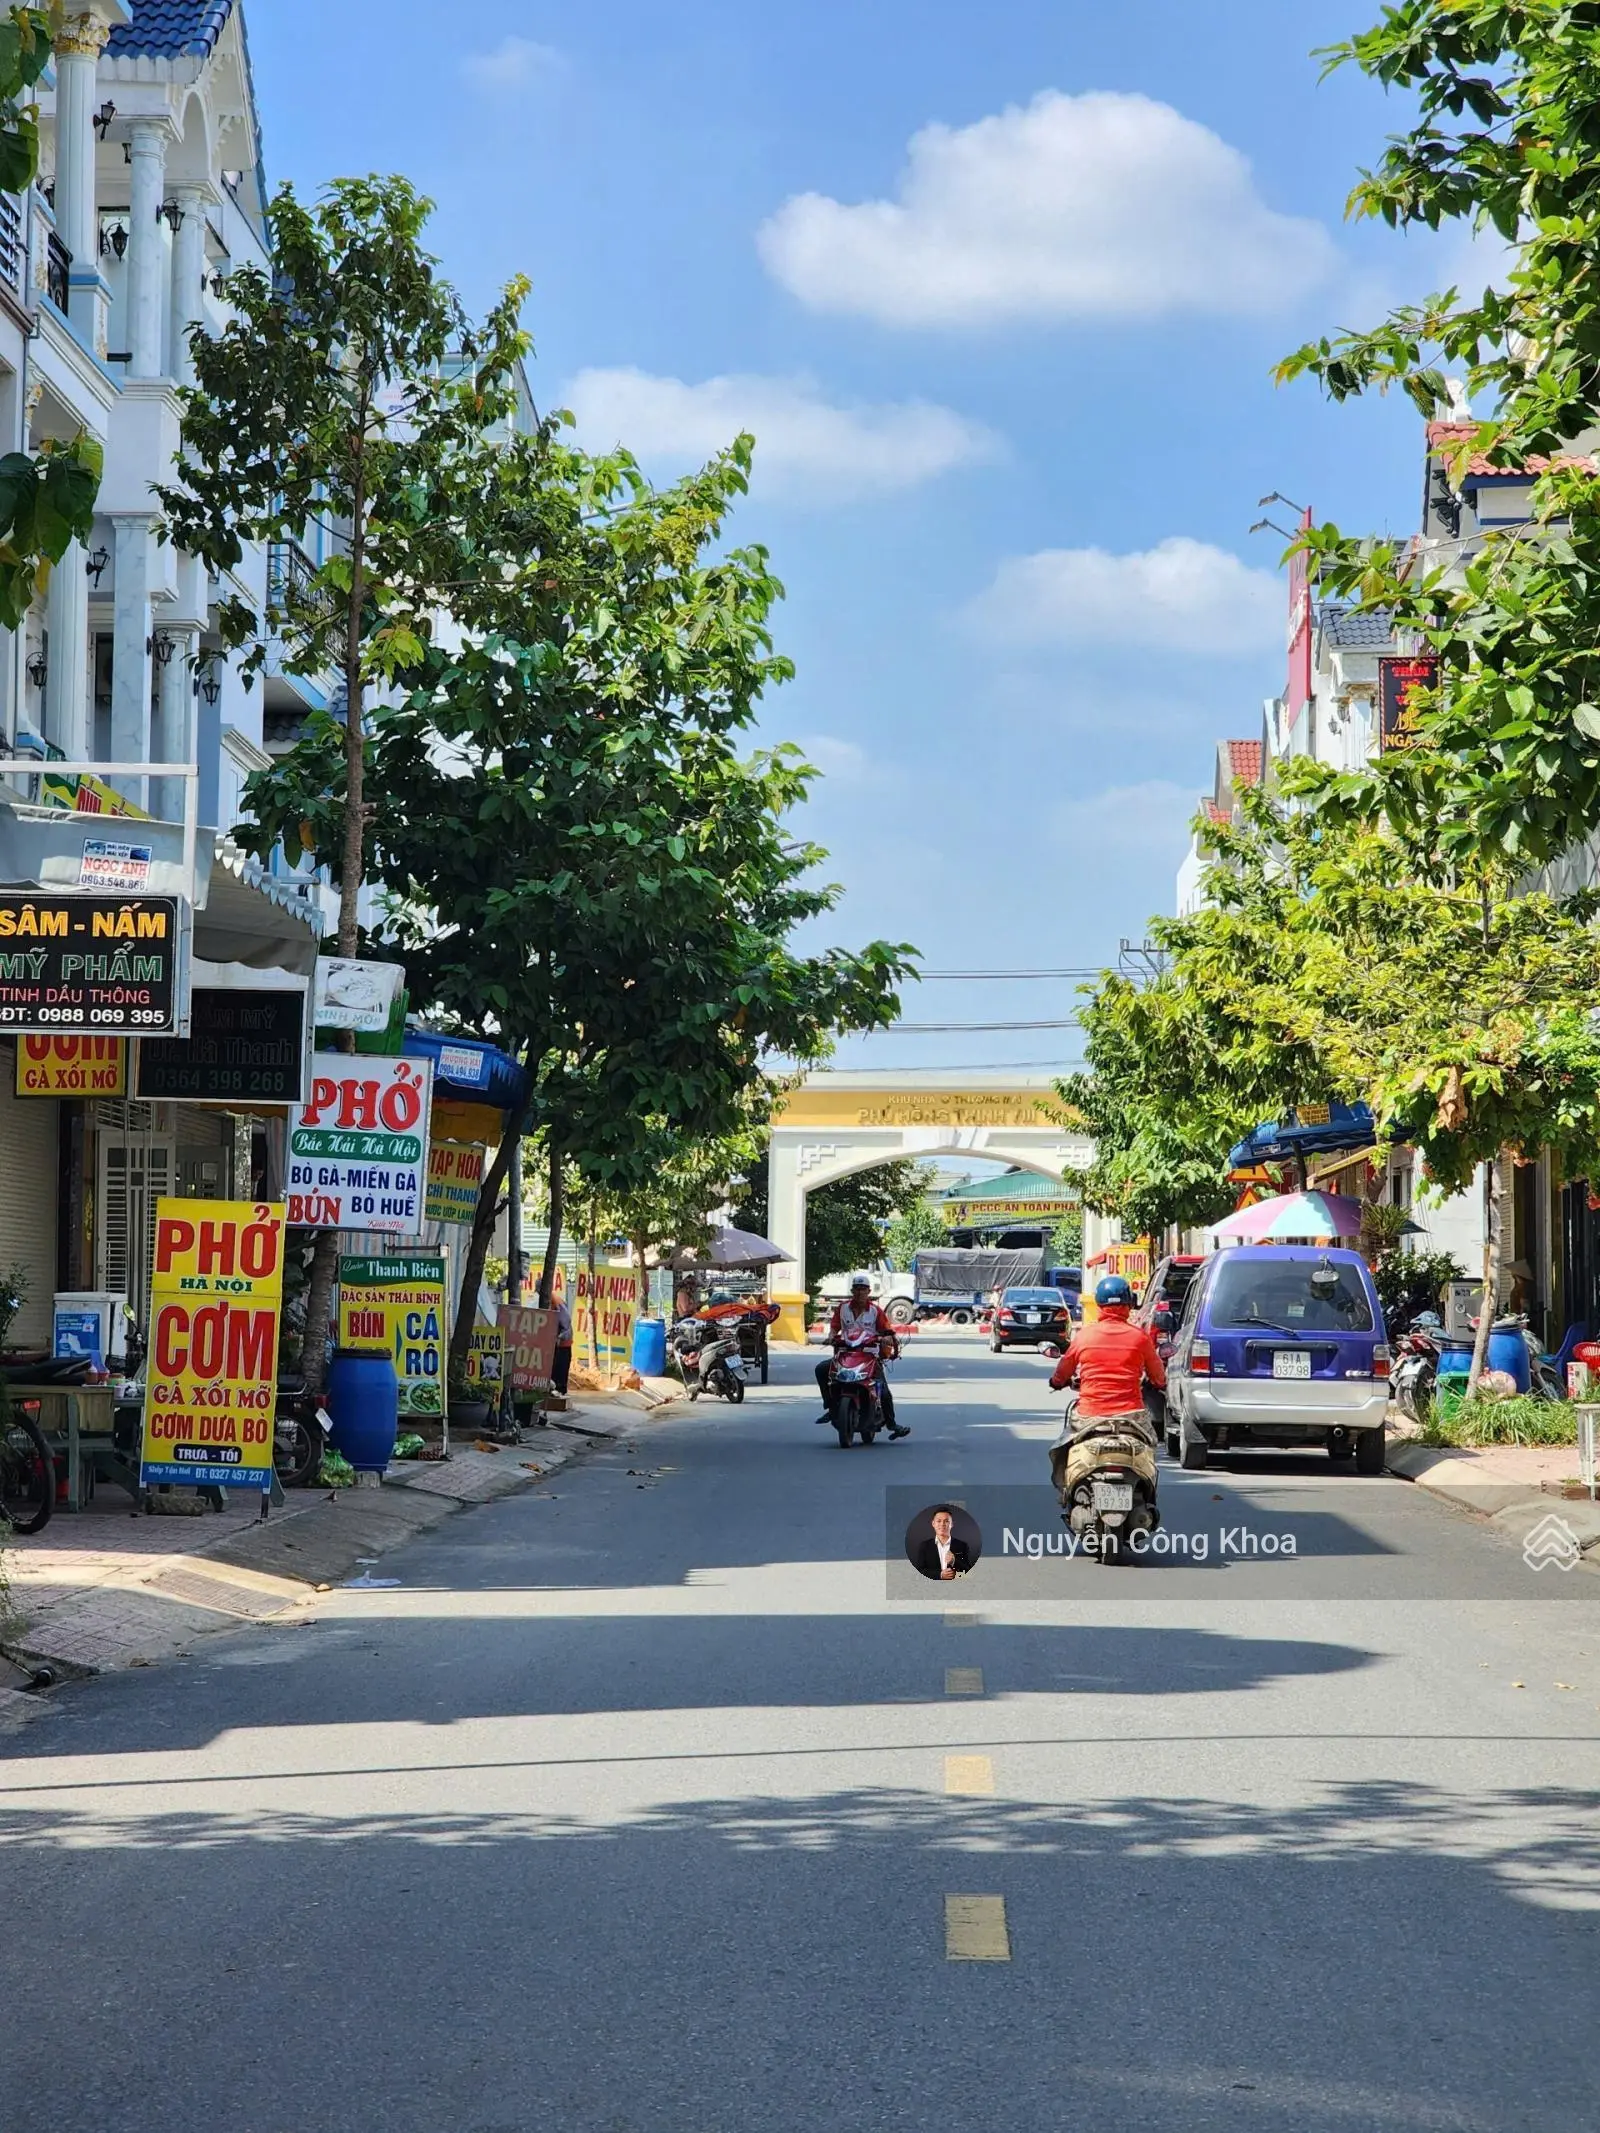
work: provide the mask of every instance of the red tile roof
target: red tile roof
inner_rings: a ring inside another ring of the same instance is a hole
[[[1218,823],[1225,823],[1231,820],[1229,812],[1218,804],[1215,800],[1207,798],[1203,802],[1203,812],[1209,820]]]
[[[1574,454],[1559,455],[1553,460],[1545,455],[1530,455],[1521,469],[1498,465],[1487,454],[1475,453],[1466,462],[1467,475],[1514,477],[1520,472],[1532,477],[1552,464],[1581,466],[1593,471],[1597,463],[1593,458]],[[1435,420],[1427,424],[1427,444],[1429,452],[1443,456],[1473,437],[1481,425],[1471,421]]]
[[[1260,741],[1228,740],[1225,744],[1227,748],[1231,775],[1235,782],[1254,786],[1261,782],[1263,771],[1263,745]]]

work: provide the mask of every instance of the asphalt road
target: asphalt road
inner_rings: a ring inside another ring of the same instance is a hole
[[[463,1516],[381,1565],[400,1587],[330,1595],[308,1626],[243,1633],[180,1665],[106,1678],[60,1694],[0,1765],[0,2123],[11,2133],[822,2133],[936,2125],[1364,2133],[1594,2125],[1600,1956],[1600,1577],[1531,1572],[1497,1536],[1396,1481],[1338,1480],[1322,1458],[1271,1456],[1161,1478],[1173,1531],[1297,1530],[1294,1558],[1210,1556],[1112,1571],[1085,1561],[1007,1559],[993,1529],[970,1579],[936,1588],[885,1567],[885,1533],[915,1501],[1007,1502],[1020,1532],[1054,1427],[1041,1362],[954,1337],[919,1340],[896,1381],[911,1440],[844,1452],[819,1428],[805,1359],[780,1357],[767,1392],[651,1427],[534,1494]]]

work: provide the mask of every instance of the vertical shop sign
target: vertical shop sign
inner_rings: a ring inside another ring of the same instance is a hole
[[[143,1485],[182,1483],[269,1491],[271,1483],[286,1210],[283,1204],[161,1198],[157,1205],[141,1467]]]
[[[445,1262],[442,1254],[418,1253],[383,1259],[346,1257],[339,1262],[338,1338],[341,1346],[384,1350],[392,1357],[399,1386],[399,1412],[405,1416],[438,1420],[444,1413],[444,1359],[446,1308]]]
[[[475,1220],[487,1151],[482,1144],[434,1141],[429,1150],[427,1195],[425,1205],[426,1220],[465,1225]]]
[[[294,1112],[290,1132],[288,1198],[290,1223],[313,1228],[348,1228],[400,1235],[419,1235],[424,1217],[432,1064],[420,1060],[319,1052],[313,1057],[310,1101]]]
[[[636,1273],[616,1270],[580,1268],[576,1278],[576,1306],[574,1314],[575,1362],[594,1365],[604,1376],[613,1377],[629,1366],[637,1302],[638,1283]]]
[[[1439,688],[1439,662],[1435,654],[1410,657],[1384,657],[1379,660],[1380,751],[1385,754],[1417,747],[1423,738],[1419,725],[1423,699]]]
[[[552,1309],[501,1305],[497,1313],[498,1324],[504,1334],[506,1364],[512,1391],[518,1394],[537,1394],[547,1390],[551,1380],[556,1331],[556,1312]]]
[[[492,1400],[497,1400],[504,1377],[505,1336],[499,1324],[492,1327],[475,1326],[471,1333],[466,1368],[467,1382]]]

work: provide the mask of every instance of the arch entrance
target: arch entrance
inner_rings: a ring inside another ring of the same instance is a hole
[[[805,1337],[805,1200],[819,1186],[905,1156],[968,1155],[1015,1163],[1057,1177],[1090,1165],[1093,1141],[1061,1124],[1053,1084],[1048,1077],[932,1073],[910,1076],[855,1071],[812,1075],[783,1099],[774,1116],[769,1161],[769,1235],[794,1261],[771,1269],[769,1294],[783,1309],[774,1333],[798,1341]]]

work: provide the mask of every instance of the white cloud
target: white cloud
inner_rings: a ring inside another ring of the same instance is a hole
[[[865,750],[859,745],[847,739],[818,733],[801,736],[797,744],[807,759],[824,775],[842,776],[863,770],[867,761]]]
[[[954,468],[995,456],[1000,442],[990,431],[947,408],[923,401],[846,407],[829,402],[809,379],[747,375],[717,376],[695,384],[630,368],[585,369],[573,380],[566,397],[582,435],[599,449],[622,441],[642,459],[682,467],[700,463],[745,429],[756,435],[756,479],[772,490],[817,501],[905,490]]]
[[[483,92],[501,93],[526,87],[561,66],[561,55],[552,47],[513,34],[507,36],[492,51],[466,55],[461,62],[461,71],[470,85]]]
[[[1286,627],[1286,595],[1276,575],[1250,568],[1229,552],[1185,536],[1171,536],[1146,551],[1118,555],[1099,548],[1047,550],[1002,561],[989,587],[968,606],[968,619],[986,637],[1015,646],[1085,644],[1156,646],[1218,656],[1240,656],[1269,649]]]
[[[768,271],[812,309],[864,315],[891,326],[982,326],[1010,320],[1162,316],[1170,313],[1255,314],[1275,313],[1330,275],[1337,257],[1323,225],[1276,212],[1259,196],[1247,158],[1205,127],[1145,95],[1097,92],[1074,96],[1048,91],[961,129],[932,123],[913,136],[898,197],[847,204],[815,192],[790,199],[760,230],[757,243]]]

